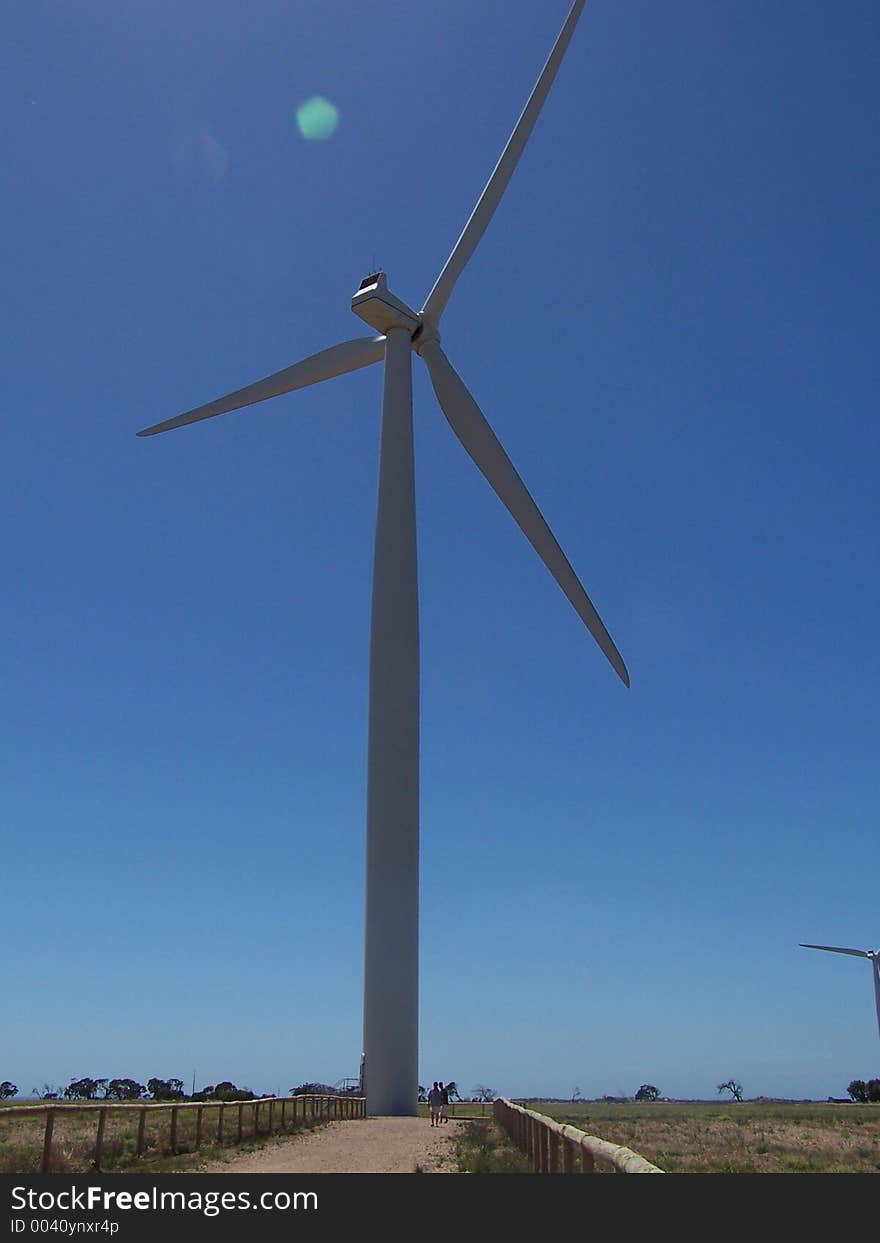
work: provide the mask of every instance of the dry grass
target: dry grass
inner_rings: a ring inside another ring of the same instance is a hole
[[[880,1172],[880,1107],[869,1106],[798,1103],[743,1102],[739,1104],[671,1103],[528,1102],[528,1107],[613,1143],[628,1147],[669,1173],[875,1173]]]
[[[465,1121],[457,1131],[453,1141],[457,1172],[462,1173],[530,1173],[529,1161],[511,1142],[505,1131],[490,1119]]]
[[[175,1153],[171,1153],[169,1145],[170,1111],[147,1109],[143,1156],[136,1155],[140,1109],[136,1104],[107,1111],[101,1169],[141,1171],[184,1168],[223,1151],[217,1143],[219,1109],[204,1108],[201,1147],[196,1151],[196,1111],[181,1108],[178,1117]],[[56,1112],[51,1153],[50,1172],[79,1173],[92,1171],[99,1109],[82,1110],[59,1104]],[[24,1115],[18,1118],[14,1114],[0,1115],[0,1173],[40,1173],[45,1121],[44,1115]],[[239,1148],[263,1142],[268,1134],[268,1105],[261,1106],[258,1137],[254,1135],[254,1106],[246,1102],[242,1110],[242,1144],[238,1143],[238,1103],[224,1106],[223,1144]],[[280,1131],[280,1102],[276,1107],[274,1134],[290,1133],[311,1124],[299,1118],[295,1127],[289,1123],[290,1109],[287,1105],[288,1124]]]

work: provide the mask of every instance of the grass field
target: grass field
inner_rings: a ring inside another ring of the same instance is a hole
[[[447,1112],[450,1118],[456,1117],[460,1119],[492,1118],[494,1114],[494,1108],[492,1103],[463,1101],[449,1104]],[[418,1116],[429,1119],[429,1108],[427,1104],[421,1102],[417,1105]]]
[[[453,1140],[457,1172],[474,1174],[495,1173],[530,1173],[528,1158],[516,1148],[502,1129],[490,1119],[481,1119],[467,1122],[456,1130]]]
[[[658,1102],[650,1103],[522,1101],[530,1109],[637,1152],[669,1173],[876,1173],[880,1172],[880,1105],[841,1105],[817,1103],[767,1103]],[[168,1113],[148,1110],[144,1158],[135,1157],[139,1109],[108,1113],[102,1168],[108,1170],[178,1170],[216,1155],[217,1111],[205,1109],[202,1148],[195,1154],[195,1112],[180,1110],[176,1155],[167,1154]],[[468,1126],[456,1149],[459,1168],[479,1172],[513,1172],[527,1167],[509,1148],[502,1134],[491,1125],[492,1106],[462,1102],[449,1111],[451,1116],[487,1119]],[[76,1173],[91,1170],[97,1114],[61,1109],[56,1114],[52,1167],[55,1172]],[[0,1172],[35,1173],[40,1169],[44,1118],[0,1114]],[[228,1147],[237,1147],[238,1108],[232,1104],[225,1109],[224,1138]],[[245,1149],[265,1140],[253,1137],[253,1105],[244,1105],[243,1124]],[[426,1106],[419,1106],[420,1116],[427,1117]],[[263,1113],[261,1131],[269,1120]]]
[[[801,1173],[880,1173],[880,1105],[768,1102],[717,1103],[705,1102],[657,1102],[649,1103],[522,1101],[526,1107],[614,1143],[628,1147],[669,1173]]]
[[[258,1136],[254,1136],[254,1105],[245,1102],[242,1111],[242,1144],[238,1143],[238,1106],[235,1102],[224,1107],[223,1144],[217,1144],[218,1108],[204,1108],[202,1142],[196,1152],[196,1110],[181,1109],[178,1118],[175,1154],[168,1150],[170,1116],[168,1111],[147,1110],[143,1156],[136,1155],[140,1109],[136,1106],[108,1111],[101,1164],[102,1170],[141,1172],[183,1169],[212,1158],[231,1147],[244,1149],[266,1141],[268,1129],[268,1105],[261,1105]],[[98,1109],[84,1111],[61,1105],[57,1109],[52,1142],[51,1172],[80,1173],[92,1170]],[[13,1114],[0,1115],[0,1173],[39,1173],[41,1165],[45,1119],[43,1115],[24,1115],[17,1117]],[[318,1124],[298,1117],[296,1127],[288,1124],[280,1131],[280,1102],[276,1107],[274,1134],[291,1133]]]

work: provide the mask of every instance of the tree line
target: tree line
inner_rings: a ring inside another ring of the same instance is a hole
[[[150,1078],[145,1085],[130,1078],[83,1078],[70,1081],[63,1091],[45,1083],[42,1090],[33,1088],[32,1097],[49,1101],[63,1099],[70,1101],[106,1100],[119,1102],[145,1100],[164,1102],[179,1100],[202,1101],[242,1101],[255,1099],[256,1094],[229,1081],[207,1086],[188,1096],[184,1091],[183,1082],[175,1078],[168,1079]],[[867,1081],[854,1079],[846,1090],[854,1103],[880,1103],[880,1079],[874,1078]],[[290,1095],[314,1094],[321,1095],[346,1094],[329,1085],[307,1082],[290,1089]],[[635,1094],[634,1100],[652,1102],[659,1099],[660,1091],[654,1084],[642,1084]],[[729,1092],[734,1101],[743,1101],[743,1091],[740,1083],[732,1078],[718,1087],[718,1092]],[[478,1084],[472,1091],[471,1100],[490,1102],[495,1098],[494,1090]],[[0,1100],[8,1100],[19,1094],[19,1088],[9,1080],[0,1082]],[[450,1100],[462,1100],[455,1081],[446,1084]],[[427,1099],[426,1089],[419,1084],[418,1098],[421,1102]],[[580,1088],[575,1088],[572,1100],[581,1099]]]
[[[190,1095],[185,1094],[183,1081],[176,1078],[164,1079],[150,1078],[145,1085],[131,1078],[98,1078],[84,1077],[71,1081],[63,1090],[44,1083],[43,1090],[33,1089],[33,1096],[43,1100],[91,1101],[100,1100],[123,1102],[146,1100],[155,1102],[184,1101],[238,1101],[255,1099],[255,1093],[246,1088],[240,1088],[230,1081],[209,1085]],[[7,1098],[18,1094],[18,1087],[6,1081],[0,1087],[0,1096]]]

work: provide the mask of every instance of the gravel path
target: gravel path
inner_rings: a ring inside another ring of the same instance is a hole
[[[312,1132],[268,1142],[265,1148],[255,1152],[231,1156],[228,1161],[213,1162],[197,1171],[207,1173],[415,1173],[417,1165],[424,1173],[454,1173],[454,1162],[451,1140],[459,1125],[454,1121],[432,1128],[428,1119],[408,1117],[373,1117],[368,1119],[330,1122]]]

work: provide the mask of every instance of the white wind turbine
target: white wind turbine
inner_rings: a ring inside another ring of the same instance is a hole
[[[868,951],[849,948],[835,947],[800,943],[800,947],[809,948],[853,956],[867,959],[871,962],[874,986],[875,1002],[878,1024],[878,1030],[880,1030],[880,951]]]
[[[439,403],[456,436],[526,536],[623,682],[629,686],[627,667],[546,522],[472,396],[440,346],[439,321],[456,282],[476,248],[508,184],[549,91],[585,2],[575,0],[540,76],[492,174],[421,311],[414,310],[388,290],[383,272],[364,279],[350,303],[353,311],[380,334],[342,342],[236,392],[137,433],[146,437],[225,413],[385,360],[371,618],[368,728],[365,979],[363,1050],[368,1113],[406,1115],[416,1113],[418,1072],[419,633],[413,450],[411,353],[415,351],[425,362]]]

